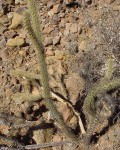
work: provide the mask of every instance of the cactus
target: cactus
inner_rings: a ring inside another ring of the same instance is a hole
[[[29,37],[36,51],[36,56],[38,56],[38,60],[40,71],[40,76],[41,82],[43,89],[43,96],[47,107],[50,111],[54,119],[57,123],[65,135],[66,136],[72,140],[76,140],[77,138],[77,136],[73,133],[72,133],[70,129],[65,123],[62,116],[61,115],[58,111],[51,98],[49,83],[48,74],[46,65],[45,58],[43,51],[42,39],[41,36],[40,23],[39,21],[36,7],[35,2],[34,0],[28,0],[27,2],[28,6],[28,10],[26,12],[25,10],[23,24],[25,29],[26,29],[29,35]]]
[[[95,126],[98,121],[100,116],[100,112],[98,113],[94,110],[96,110],[95,107],[95,96],[96,98],[98,94],[102,94],[110,91],[111,90],[116,88],[120,86],[120,78],[113,78],[111,81],[111,77],[113,72],[114,67],[113,66],[113,60],[111,57],[109,60],[108,58],[107,70],[105,76],[106,77],[104,77],[98,82],[93,85],[87,95],[84,101],[84,109],[87,114],[88,114],[90,123],[90,127],[87,130],[86,136],[85,139],[86,146],[87,148],[85,149],[89,150],[89,147],[91,136],[94,130]]]

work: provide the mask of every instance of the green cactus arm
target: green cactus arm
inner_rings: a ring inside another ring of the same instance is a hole
[[[47,69],[45,61],[45,58],[43,52],[43,47],[41,42],[41,44],[39,43],[37,38],[30,24],[30,16],[28,12],[25,12],[24,15],[24,26],[25,28],[28,32],[30,38],[34,46],[36,51],[36,55],[38,56],[38,61],[40,69],[41,75],[41,81],[44,91],[43,90],[44,94],[44,98],[46,99],[49,99],[51,97],[50,94],[49,82],[48,77]]]
[[[85,97],[84,106],[85,110],[91,114],[94,115],[95,111],[94,113],[94,99],[97,95],[98,94],[108,92],[111,90],[116,88],[120,86],[120,78],[116,78],[112,80],[104,80],[104,79],[98,83],[95,84],[97,85],[94,85],[88,93],[86,99]]]
[[[107,69],[105,77],[107,80],[110,80],[114,69],[113,63],[114,61],[112,57],[108,59],[107,64]]]
[[[37,39],[39,39],[38,43],[39,41],[41,44],[42,39],[41,32],[40,22],[37,11],[36,5],[36,1],[34,0],[27,0],[29,15],[30,13],[31,22],[31,26],[35,34]]]
[[[77,136],[73,133],[72,133],[70,128],[66,125],[63,119],[63,118],[56,108],[56,106],[54,105],[52,100],[51,97],[49,84],[48,75],[45,59],[45,57],[43,53],[43,48],[41,40],[41,34],[39,39],[38,35],[39,36],[36,32],[37,32],[35,28],[34,30],[35,25],[37,27],[36,23],[38,22],[39,23],[36,19],[37,17],[33,15],[33,17],[31,20],[31,15],[32,13],[36,13],[36,8],[35,8],[29,12],[27,10],[24,14],[24,18],[23,22],[24,26],[27,31],[29,35],[30,39],[32,42],[34,46],[36,51],[36,55],[38,56],[38,61],[40,69],[41,75],[41,82],[43,89],[43,97],[44,97],[47,108],[49,109],[52,114],[52,115],[56,122],[63,132],[65,136],[66,136],[72,140],[76,141],[77,140]],[[29,10],[32,7],[34,7],[34,5],[32,5],[32,1],[34,0],[31,0],[29,4]],[[33,24],[35,24],[34,28],[33,25]],[[32,21],[32,26],[31,24]],[[33,11],[35,12],[32,12]]]

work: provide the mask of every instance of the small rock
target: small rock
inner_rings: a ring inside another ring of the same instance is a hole
[[[9,29],[15,29],[17,26],[18,28],[18,24],[19,26],[22,22],[22,16],[21,15],[17,13],[13,13],[12,23],[9,27]]]
[[[65,13],[60,13],[60,17],[63,18],[65,17]]]
[[[26,57],[26,51],[22,50],[20,50],[19,53],[20,56]]]
[[[60,20],[60,18],[58,14],[54,14],[53,16],[53,20],[57,22],[61,21]]]
[[[74,24],[71,25],[70,30],[71,33],[76,33],[78,30],[78,25],[74,23]]]
[[[47,6],[47,8],[51,8],[54,4],[54,2],[52,1],[48,1]]]
[[[15,0],[15,3],[16,5],[19,4],[23,5],[27,3],[26,0]]]
[[[70,44],[70,49],[69,50],[71,54],[74,54],[78,52],[78,46],[77,42],[70,42],[69,46]]]
[[[52,9],[48,12],[48,16],[52,17],[54,14],[53,9]]]
[[[69,31],[70,33],[69,28],[65,30],[64,29],[64,33],[65,37],[67,35],[69,35]]]
[[[59,35],[59,28],[55,27],[57,28],[54,28],[54,29],[51,33],[52,36],[54,37]]]
[[[52,46],[50,49],[46,49],[48,50],[44,53],[49,56],[54,56],[55,54],[53,50],[52,52]]]
[[[2,34],[5,29],[6,31],[6,28],[0,21],[0,34]]]
[[[11,88],[12,92],[16,92],[14,93],[19,92],[20,92],[21,86],[21,84],[17,84],[15,85]]]
[[[50,65],[48,69],[49,76],[50,74],[52,76],[54,73],[55,72],[52,65]],[[51,87],[56,87],[56,83],[55,86],[54,85],[54,84],[53,80],[49,80],[51,81],[49,82],[53,85]],[[50,82],[52,81],[52,83]]]
[[[84,50],[82,51],[86,50],[86,40],[85,42],[84,40],[80,42],[78,46],[79,50],[81,51]]]
[[[5,34],[4,34],[7,39],[13,38],[14,35],[15,37],[16,33],[14,30],[8,30],[10,31],[6,31]]]
[[[62,5],[60,4],[56,4],[53,8],[53,13],[55,14],[60,12],[62,7]]]
[[[55,45],[59,43],[60,41],[60,36],[56,36],[58,37],[53,38],[53,45]]]
[[[54,134],[53,141],[56,142],[61,142],[62,141],[62,137],[60,135],[56,134],[55,136]],[[58,146],[56,147],[52,147],[52,150],[62,150],[62,146]]]
[[[8,19],[11,20],[13,18],[13,14],[15,13],[11,12],[7,14]]]
[[[56,58],[59,60],[63,60],[65,56],[65,53],[62,51],[56,50],[55,53]]]
[[[0,49],[4,48],[6,45],[6,41],[5,36],[1,36],[0,39]]]
[[[46,37],[44,41],[44,46],[47,46],[52,44],[53,43],[51,37]]]
[[[66,29],[70,28],[71,27],[71,23],[66,23]]]
[[[21,46],[25,43],[24,39],[23,39],[19,37],[14,37],[16,38],[9,39],[6,44],[7,46],[12,47],[17,46]]]
[[[81,91],[84,89],[85,82],[84,81],[77,73],[73,73],[69,74],[69,75],[65,81],[66,87],[69,93],[71,98],[71,102],[74,104],[75,104],[77,99],[80,92]]]
[[[64,0],[65,5],[68,5],[74,2],[74,0]]]
[[[2,15],[4,16],[0,17],[0,23],[2,23],[5,27],[7,23],[8,25],[9,21],[9,20],[7,16],[6,15]]]
[[[43,31],[43,33],[48,34],[55,29],[52,27],[45,27]]]

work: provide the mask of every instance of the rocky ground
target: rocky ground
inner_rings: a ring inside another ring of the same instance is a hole
[[[38,8],[39,15],[41,22],[41,29],[43,37],[43,42],[46,59],[50,81],[50,86],[52,91],[61,98],[69,100],[77,111],[81,114],[81,119],[86,130],[89,123],[82,108],[83,108],[83,103],[87,93],[92,85],[103,77],[105,73],[108,58],[112,56],[114,59],[114,70],[112,78],[116,77],[120,77],[120,29],[120,0],[56,0],[38,0],[36,1]],[[49,121],[49,114],[42,98],[37,100],[27,101],[26,100],[28,96],[21,98],[18,93],[25,93],[30,94],[34,97],[39,93],[38,89],[32,83],[24,77],[16,76],[15,72],[12,75],[11,70],[17,69],[36,73],[40,73],[34,48],[29,40],[27,33],[22,25],[23,12],[27,9],[26,0],[1,0],[0,3],[0,88],[0,113],[1,117],[0,124],[0,134],[9,137],[13,137],[25,145],[32,144],[36,144],[54,141],[54,142],[61,141],[65,139],[60,131],[57,131]],[[108,93],[112,98],[116,105],[114,114],[107,120],[101,121],[95,128],[91,144],[91,150],[119,150],[120,146],[120,88],[117,89],[113,90]],[[66,123],[76,131],[76,134],[82,134],[78,129],[78,118],[73,113],[71,109],[62,102],[58,101],[54,97],[56,105],[59,110],[62,114]],[[48,148],[50,150],[72,150],[79,149],[75,147],[66,145],[68,146],[63,146]],[[46,122],[48,124],[43,128],[34,128],[40,123]],[[10,146],[8,145],[10,144],[1,139],[0,145]],[[29,124],[28,127],[24,127],[25,123]],[[21,124],[22,127],[17,128],[16,126]]]

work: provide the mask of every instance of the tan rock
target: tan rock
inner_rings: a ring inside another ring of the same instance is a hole
[[[4,33],[6,34],[4,34],[7,39],[13,38],[14,35],[15,37],[16,33],[14,30],[9,30]]]
[[[0,21],[0,34],[2,34],[5,29],[6,31],[6,28]]]
[[[21,46],[25,43],[24,39],[19,37],[15,37],[15,38],[10,39],[7,41],[6,46],[10,47]]]
[[[55,29],[52,27],[45,27],[43,31],[43,33],[48,34]]]
[[[17,13],[13,13],[12,16],[13,14],[12,23],[9,27],[9,29],[16,29],[14,28],[18,27],[18,24],[19,26],[22,22],[22,16],[21,15]]]
[[[53,141],[56,142],[61,142],[62,141],[62,137],[60,135],[56,134],[53,138]],[[62,150],[62,144],[61,146],[53,147],[52,146],[52,150]]]
[[[78,25],[74,23],[74,24],[71,25],[70,30],[71,33],[76,33],[78,30]]]
[[[49,12],[48,10],[48,16],[52,17],[54,14],[53,10],[52,8]]]
[[[66,87],[70,95],[71,101],[74,105],[75,104],[79,94],[84,88],[84,84],[85,84],[84,80],[76,73],[71,73],[71,75],[70,73],[65,81]]]
[[[60,4],[56,4],[53,8],[53,12],[55,13],[59,13],[62,7]]]
[[[86,49],[86,40],[85,42],[84,40],[80,42],[78,46],[79,50],[81,51],[85,51]]]
[[[54,50],[53,52],[51,48],[49,49],[48,47],[48,50],[44,53],[49,56],[54,56],[55,55]]]

